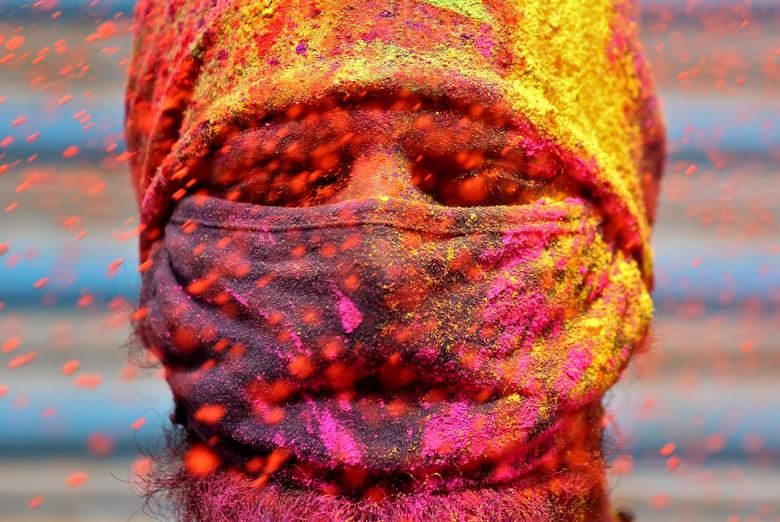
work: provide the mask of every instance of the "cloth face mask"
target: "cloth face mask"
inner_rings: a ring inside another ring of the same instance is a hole
[[[153,265],[144,275],[141,301],[147,313],[137,324],[144,343],[162,359],[177,405],[178,420],[229,464],[259,477],[322,490],[358,490],[374,484],[415,484],[415,490],[446,490],[509,483],[526,477],[536,466],[568,448],[550,442],[574,413],[596,403],[614,382],[649,326],[652,305],[636,261],[604,240],[596,207],[578,198],[513,206],[450,207],[379,197],[301,208],[271,207],[194,194],[179,201],[152,256]]]

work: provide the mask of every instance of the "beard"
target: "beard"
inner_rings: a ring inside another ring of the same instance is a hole
[[[146,500],[147,510],[168,520],[185,521],[235,521],[258,522],[298,521],[339,522],[493,521],[498,522],[611,521],[603,482],[595,477],[603,474],[601,459],[591,463],[587,472],[563,472],[527,479],[519,483],[495,488],[468,489],[444,493],[408,492],[383,498],[353,498],[294,488],[271,481],[261,487],[253,486],[253,478],[234,468],[221,469],[206,476],[194,476],[187,471],[184,461],[192,443],[184,428],[175,428],[168,432],[165,451],[154,455],[154,467],[139,482]]]

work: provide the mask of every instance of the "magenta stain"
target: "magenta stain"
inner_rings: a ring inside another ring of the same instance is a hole
[[[343,462],[349,464],[357,464],[361,462],[362,458],[362,453],[359,448],[357,443],[350,433],[341,426],[332,416],[327,408],[322,408],[319,413],[320,436],[330,455],[340,457]]]
[[[568,393],[579,383],[582,376],[590,365],[592,361],[592,352],[587,348],[580,347],[572,349],[570,353],[565,367],[557,380],[556,385],[557,390],[562,393]]]
[[[467,433],[471,439],[475,434],[470,430],[471,422],[468,405],[464,402],[452,403],[448,412],[439,416],[432,418],[425,427],[420,454],[424,457],[432,456],[442,458],[444,451],[458,449],[452,445],[457,441],[463,443],[463,438]]]
[[[362,313],[350,299],[336,288],[332,287],[332,291],[336,294],[339,300],[337,306],[342,326],[346,333],[350,333],[356,329],[361,323],[363,319]]]
[[[477,38],[476,43],[477,48],[478,48],[483,56],[487,58],[490,58],[493,49],[495,45],[494,41],[486,34],[482,34]]]
[[[233,289],[227,289],[227,292],[237,301],[244,306],[247,307],[249,306],[247,301],[242,297],[236,293]]]

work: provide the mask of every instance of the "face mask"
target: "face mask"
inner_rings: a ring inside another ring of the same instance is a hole
[[[148,312],[138,325],[144,343],[163,360],[181,421],[229,464],[260,476],[313,488],[359,489],[375,483],[416,484],[416,489],[437,490],[503,484],[518,480],[565,448],[553,442],[574,414],[595,403],[614,382],[649,325],[652,303],[636,262],[604,240],[596,207],[575,198],[516,206],[450,207],[379,197],[301,208],[262,206],[197,195],[184,197],[176,206],[144,276],[141,300]]]

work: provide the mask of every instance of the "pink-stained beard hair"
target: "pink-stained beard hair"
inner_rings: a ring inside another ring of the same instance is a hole
[[[154,462],[149,472],[136,478],[134,486],[145,499],[145,511],[159,519],[192,522],[424,522],[609,522],[630,521],[632,517],[622,512],[611,514],[605,482],[605,465],[601,455],[591,455],[590,464],[582,469],[538,473],[524,481],[502,488],[467,489],[445,493],[410,493],[386,497],[380,501],[334,496],[311,490],[293,489],[271,481],[259,488],[252,485],[253,478],[232,468],[222,469],[204,477],[192,476],[184,466],[185,456],[192,443],[183,427],[174,424],[166,431],[163,449],[144,451]]]
[[[234,470],[221,470],[205,477],[194,477],[184,469],[183,460],[189,444],[181,430],[168,433],[168,442],[165,455],[156,455],[153,470],[137,482],[147,499],[146,510],[168,520],[186,521],[233,522],[415,522],[420,521],[489,522],[596,522],[617,520],[610,515],[603,486],[576,472],[546,476],[509,487],[460,490],[444,494],[411,493],[376,501],[333,496],[314,491],[296,490],[271,482],[260,488],[251,486],[252,479]]]

